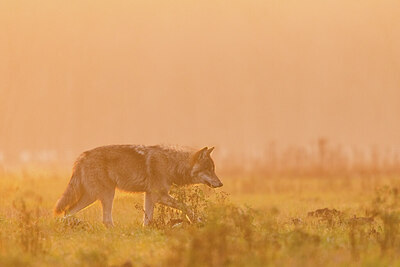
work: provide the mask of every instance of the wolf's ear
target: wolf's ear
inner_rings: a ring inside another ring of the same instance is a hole
[[[214,149],[216,147],[212,147],[207,150],[207,154],[210,155]]]
[[[193,159],[195,161],[199,160],[201,158],[205,157],[207,155],[208,151],[208,147],[205,147],[195,153]]]
[[[207,155],[208,151],[208,147],[206,147],[202,148],[199,152],[199,156],[201,157],[205,157]]]

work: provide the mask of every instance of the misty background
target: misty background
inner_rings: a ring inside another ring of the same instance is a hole
[[[343,147],[376,147],[400,154],[400,1],[322,1],[316,0],[308,1],[244,1],[52,1],[7,0],[0,2],[0,159],[30,159],[34,155],[73,159],[83,150],[106,144],[132,143],[137,144],[174,144],[198,147],[216,146],[215,155],[233,156],[253,154],[271,147],[305,146],[317,143],[321,136]]]

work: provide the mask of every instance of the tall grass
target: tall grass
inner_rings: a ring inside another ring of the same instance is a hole
[[[383,266],[400,264],[397,256],[400,250],[400,200],[398,179],[381,176],[366,179],[362,177],[328,179],[324,178],[245,177],[241,180],[224,178],[225,188],[229,193],[200,186],[171,189],[171,195],[191,207],[199,222],[191,225],[180,212],[157,204],[154,224],[148,228],[142,228],[142,196],[117,193],[113,212],[116,228],[106,229],[101,222],[101,207],[96,204],[81,212],[75,217],[65,220],[52,217],[52,208],[57,198],[64,188],[67,178],[25,173],[23,178],[17,175],[0,177],[0,266],[121,266],[164,266],[168,265],[183,266],[317,266],[324,265],[339,266],[360,265]],[[256,181],[253,185],[246,185],[248,179]],[[250,187],[242,191],[238,188]]]

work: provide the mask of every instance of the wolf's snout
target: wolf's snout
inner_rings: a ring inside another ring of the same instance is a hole
[[[221,183],[220,181],[219,184],[213,187],[218,188],[223,186],[223,185],[222,181]]]
[[[220,181],[216,182],[218,183],[213,184],[212,188],[213,187],[214,188],[218,188],[223,186],[223,183]]]

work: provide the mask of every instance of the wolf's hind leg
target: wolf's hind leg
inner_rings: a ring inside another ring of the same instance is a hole
[[[154,196],[155,198],[154,194],[147,192],[144,195],[144,208],[145,214],[144,212],[143,226],[148,226],[151,222],[153,218],[154,207],[155,205]]]
[[[195,219],[193,211],[184,204],[171,197],[170,195],[166,194],[161,196],[160,197],[158,202],[162,204],[179,210],[183,212],[187,217],[191,223],[195,222]]]
[[[100,200],[102,205],[103,213],[103,221],[104,225],[108,227],[112,227],[114,226],[112,216],[112,210],[114,197],[115,193],[115,189],[111,190],[113,191],[109,191],[105,194],[101,196]]]
[[[94,202],[97,199],[94,197],[89,195],[88,193],[84,192],[84,193],[77,203],[67,211],[65,215],[67,216],[71,216],[75,214],[81,210],[85,208]]]

